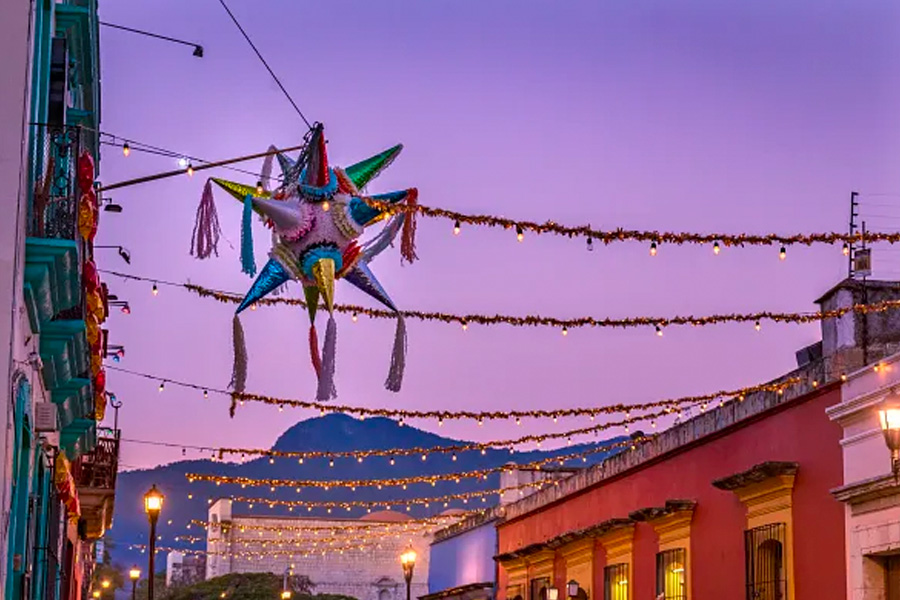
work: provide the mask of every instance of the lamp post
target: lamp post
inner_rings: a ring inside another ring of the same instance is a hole
[[[144,496],[144,502],[145,512],[147,513],[150,525],[149,552],[148,595],[148,600],[154,600],[154,566],[156,534],[156,525],[164,500],[164,495],[157,488],[154,483],[151,488]]]
[[[135,565],[130,569],[129,573],[129,577],[132,583],[132,600],[136,600],[136,586],[141,574],[140,569]]]
[[[881,426],[885,441],[891,453],[892,472],[896,481],[900,475],[900,397],[893,391],[883,401],[878,411]]]
[[[411,546],[401,554],[400,558],[406,584],[406,600],[411,600],[411,582],[415,565],[416,553]]]

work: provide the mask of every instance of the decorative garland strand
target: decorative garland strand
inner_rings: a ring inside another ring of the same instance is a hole
[[[784,312],[762,311],[747,313],[726,313],[701,316],[679,315],[666,317],[656,316],[642,316],[619,318],[598,318],[587,316],[566,319],[556,317],[537,315],[516,316],[512,315],[463,314],[410,310],[399,311],[405,318],[429,322],[439,322],[447,324],[457,324],[466,329],[471,324],[489,326],[502,324],[517,327],[551,327],[561,329],[564,335],[571,329],[590,327],[595,328],[623,328],[654,327],[659,335],[664,327],[684,325],[697,326],[717,325],[727,323],[753,323],[758,330],[763,322],[803,324],[841,317],[849,313],[868,314],[900,309],[900,300],[885,300],[869,304],[856,304],[824,311],[802,312]],[[125,279],[149,282],[156,284],[182,288],[202,298],[230,304],[238,304],[244,299],[242,294],[220,291],[189,283],[177,283],[125,274],[113,271],[99,270],[102,273]],[[354,320],[361,316],[376,319],[396,319],[396,313],[387,310],[348,304],[336,304],[333,309],[340,313],[353,315]],[[298,298],[274,297],[261,300],[251,307],[281,305],[306,308],[308,303]]]
[[[321,415],[328,413],[342,413],[365,417],[377,416],[400,419],[402,425],[405,419],[426,419],[449,420],[468,419],[476,421],[531,418],[557,418],[583,416],[594,418],[599,415],[651,409],[670,406],[674,408],[686,404],[700,404],[712,402],[718,399],[734,398],[741,400],[747,395],[758,392],[772,392],[783,394],[786,389],[802,382],[802,378],[794,377],[771,383],[762,384],[731,390],[724,390],[702,395],[692,396],[641,403],[626,404],[620,403],[612,405],[549,410],[545,409],[502,411],[459,411],[437,410],[424,411],[400,409],[371,408],[348,405],[339,405],[274,397],[257,394],[239,393],[139,372],[112,365],[105,365],[105,369],[159,382],[162,392],[166,383],[199,391],[207,395],[211,393],[229,396],[242,405],[244,401],[258,402],[283,408],[287,407],[319,410]],[[813,386],[818,385],[819,381],[812,381]]]
[[[492,474],[511,471],[510,465],[503,465],[488,468],[463,472],[385,479],[331,480],[302,480],[240,477],[195,473],[185,473],[189,483],[200,482],[213,482],[217,485],[226,484],[238,484],[244,487],[270,487],[271,492],[280,487],[292,487],[299,491],[304,488],[315,488],[327,490],[337,487],[346,487],[354,491],[359,487],[401,487],[405,490],[409,484],[429,483],[434,487],[437,482],[452,481],[459,484],[462,479],[485,479]],[[608,453],[611,449],[625,445],[636,448],[637,443],[642,443],[654,437],[635,434],[635,438],[615,444],[600,446],[575,453],[547,458],[516,466],[517,469],[529,469],[538,470],[556,462],[561,465],[570,460],[581,459],[586,462],[588,456],[600,453]]]
[[[876,232],[839,233],[834,232],[782,235],[771,233],[762,235],[742,233],[737,234],[717,233],[670,232],[650,230],[628,230],[621,228],[610,230],[591,229],[589,225],[577,226],[563,226],[551,220],[544,223],[515,220],[499,216],[467,214],[419,204],[401,207],[371,198],[362,198],[365,202],[374,208],[389,214],[414,212],[430,218],[446,219],[454,222],[454,233],[458,232],[463,224],[494,228],[501,227],[507,230],[514,229],[519,239],[526,231],[538,234],[552,234],[569,238],[583,237],[601,242],[607,245],[616,242],[633,241],[680,245],[687,244],[721,244],[727,247],[790,245],[834,244],[842,241],[847,245],[864,242],[900,242],[900,233]]]
[[[234,524],[226,522],[212,522],[196,519],[189,520],[189,524],[205,529],[218,528],[225,532],[234,529],[241,531],[306,532],[361,532],[386,531],[393,534],[398,532],[413,531],[420,528],[455,520],[469,516],[468,512],[461,515],[439,515],[399,522],[390,522],[368,521],[342,523],[338,525],[280,525]],[[262,504],[274,504],[268,499],[259,499]],[[470,512],[477,512],[482,509]]]

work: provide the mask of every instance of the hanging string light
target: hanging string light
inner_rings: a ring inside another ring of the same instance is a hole
[[[678,406],[717,399],[721,397],[730,398],[757,392],[779,392],[804,382],[804,378],[791,377],[778,381],[735,389],[718,391],[706,394],[630,404],[619,403],[588,407],[499,411],[479,411],[419,410],[376,408],[316,402],[266,396],[260,394],[238,393],[138,372],[113,365],[106,365],[108,370],[197,390],[208,390],[241,401],[257,402],[277,406],[318,410],[321,417],[329,412],[349,414],[357,416],[399,418],[402,424],[404,419],[414,419],[474,420],[482,424],[485,419],[502,420],[521,418],[559,418],[600,415]]]
[[[124,156],[127,157],[130,155],[131,150],[130,145],[126,142],[125,142],[122,147],[122,151]]]

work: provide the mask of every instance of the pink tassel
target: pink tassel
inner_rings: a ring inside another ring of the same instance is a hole
[[[317,378],[321,375],[322,364],[318,344],[318,339],[316,327],[312,324],[309,330],[309,341],[311,361],[316,374]]]
[[[243,393],[245,389],[247,376],[248,364],[248,357],[245,339],[245,335],[238,315],[233,316],[233,365],[232,378],[230,384],[231,389],[236,393]],[[236,406],[236,397],[232,395],[230,411],[230,416],[234,417]]]
[[[336,357],[336,323],[333,316],[329,314],[322,356],[322,367],[319,377],[316,398],[317,401],[325,401],[336,397],[336,391],[334,383],[335,363]]]
[[[207,180],[202,195],[196,214],[192,237],[191,254],[199,259],[209,258],[213,254],[218,255],[217,246],[221,235],[221,231],[211,185],[211,180]]]
[[[416,188],[412,188],[408,190],[406,200],[407,208],[403,225],[401,241],[401,258],[410,264],[418,258],[415,252],[415,242],[417,203],[418,192]]]

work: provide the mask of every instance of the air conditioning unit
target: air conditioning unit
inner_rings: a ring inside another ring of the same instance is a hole
[[[58,428],[58,409],[57,405],[51,402],[40,402],[35,405],[35,428],[37,432],[55,432]]]

